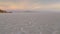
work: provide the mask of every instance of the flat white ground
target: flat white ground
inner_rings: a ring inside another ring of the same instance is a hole
[[[0,34],[60,34],[60,13],[56,12],[50,12],[44,13],[46,12],[42,12],[40,13],[9,13],[11,14],[7,13],[5,14],[0,14]]]

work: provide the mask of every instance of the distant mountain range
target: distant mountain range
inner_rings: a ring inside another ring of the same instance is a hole
[[[27,13],[35,12],[39,12],[37,13],[42,12],[60,12],[60,10],[23,10],[17,9],[15,10],[6,10],[9,12],[18,13],[25,12],[23,13],[29,12]]]

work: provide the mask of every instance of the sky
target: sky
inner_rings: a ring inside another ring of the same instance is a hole
[[[0,0],[0,9],[9,10],[17,10],[15,9],[24,10],[60,10],[60,0]]]

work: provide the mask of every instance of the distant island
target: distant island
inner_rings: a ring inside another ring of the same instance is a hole
[[[0,13],[11,13],[13,12],[8,12],[4,10],[1,10],[0,8]]]

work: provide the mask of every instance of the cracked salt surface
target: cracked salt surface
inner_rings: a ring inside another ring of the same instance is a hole
[[[0,14],[0,34],[60,34],[60,13],[19,13],[21,14],[17,13],[12,13],[14,14]]]

